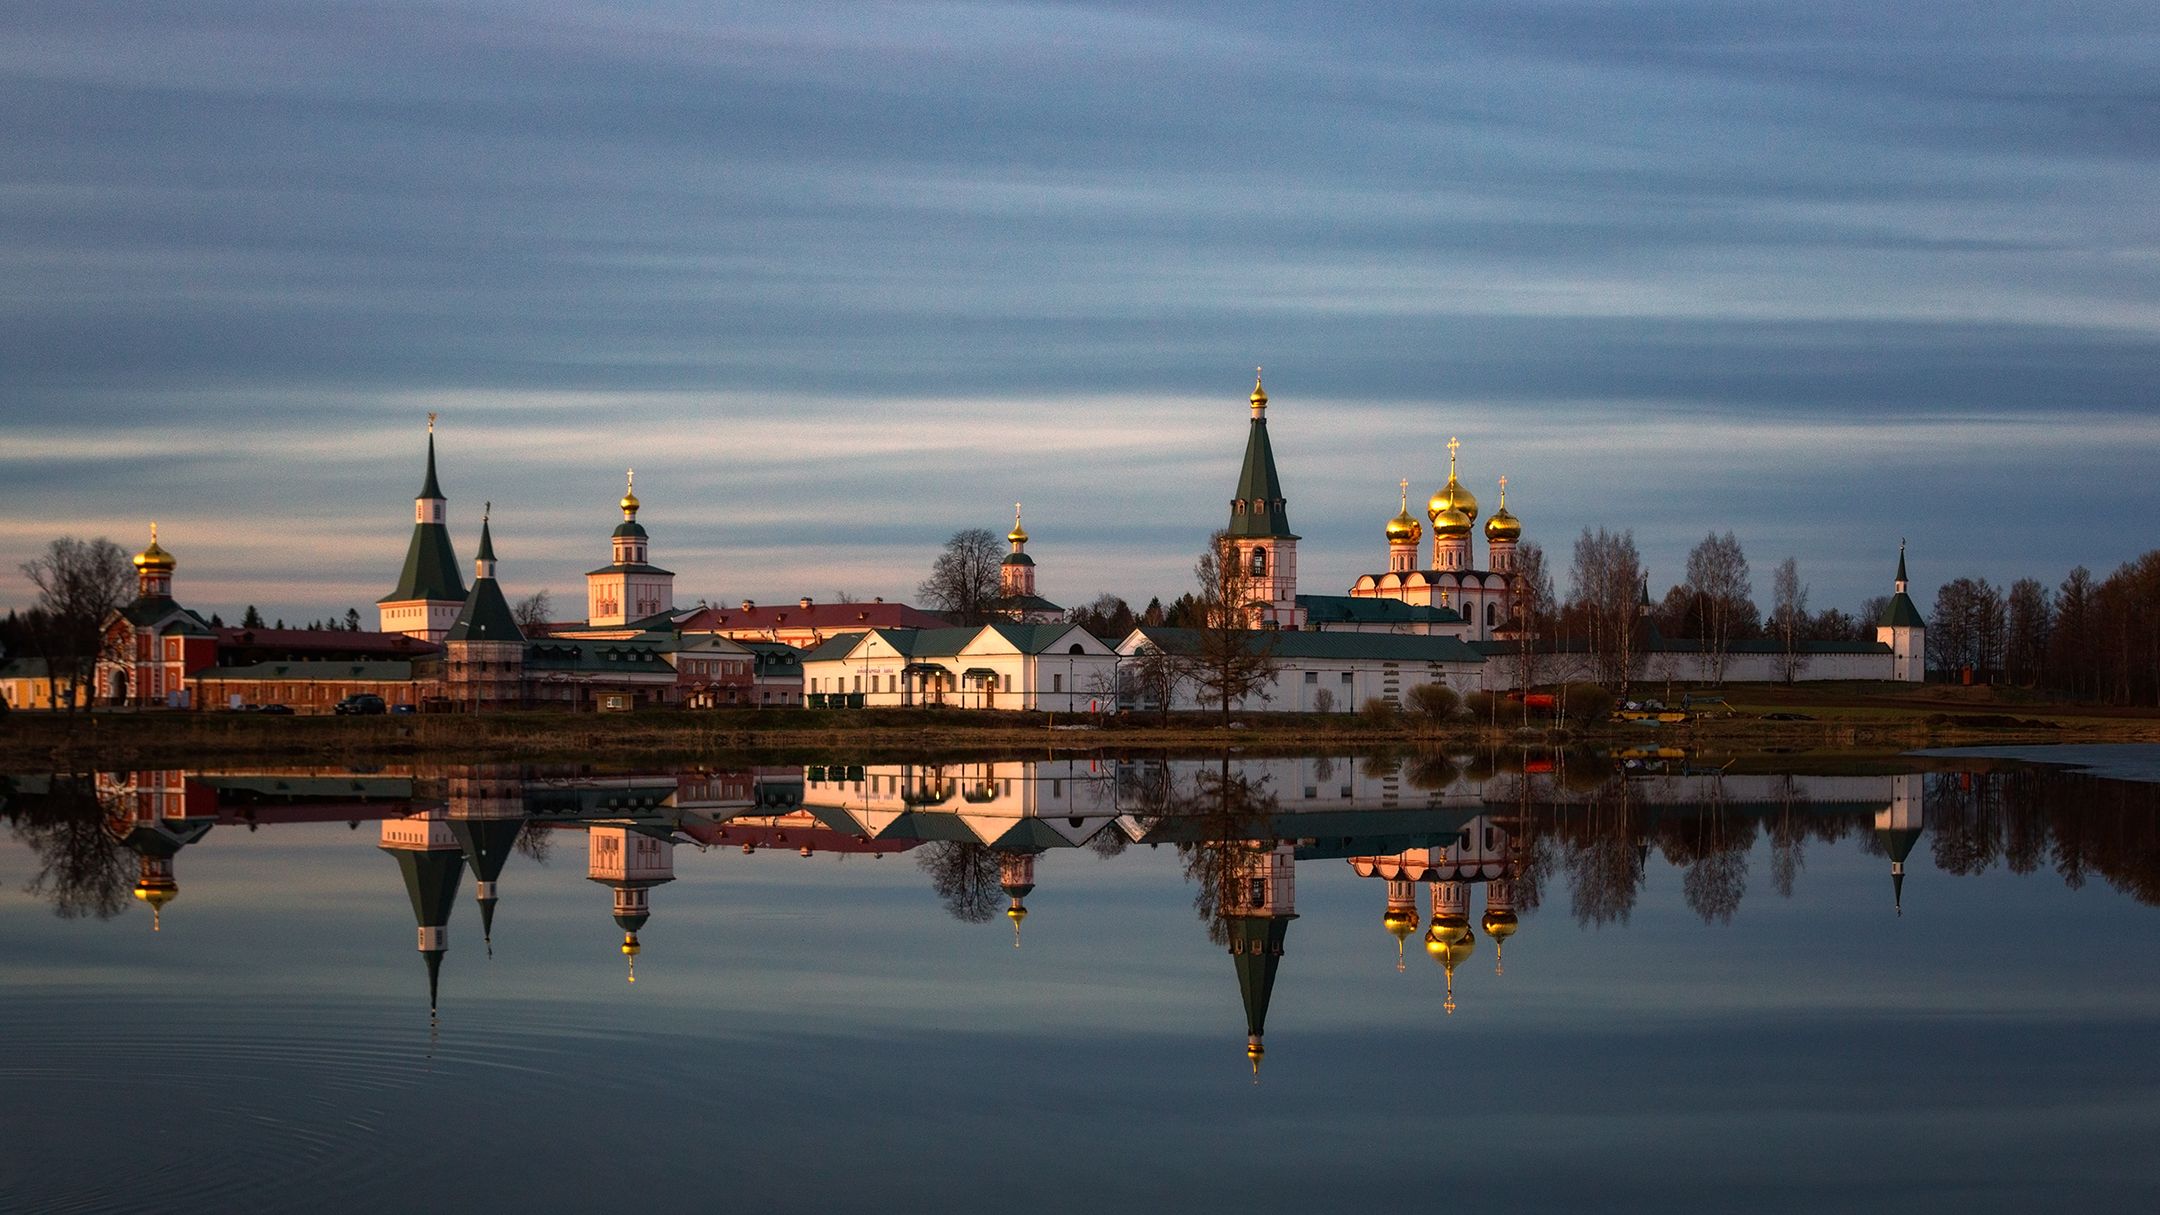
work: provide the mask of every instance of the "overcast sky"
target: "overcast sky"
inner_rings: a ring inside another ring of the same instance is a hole
[[[1820,608],[1883,592],[1904,536],[1922,603],[1950,576],[2058,579],[2077,562],[2103,572],[2156,544],[2154,378],[2160,366],[2160,9],[2148,3],[1021,5],[138,2],[0,3],[0,607],[30,599],[16,566],[57,534],[105,535],[138,548],[156,518],[190,606],[305,618],[370,604],[394,583],[419,485],[426,411],[441,411],[442,478],[462,559],[492,498],[505,589],[582,605],[581,573],[604,562],[625,467],[635,466],[656,561],[677,571],[678,601],[910,594],[946,536],[966,526],[1004,530],[1021,499],[1048,598],[1174,596],[1235,486],[1253,366],[1266,364],[1274,438],[1308,592],[1335,592],[1378,568],[1400,477],[1420,501],[1445,480],[1450,435],[1488,512],[1500,473],[1527,534],[1559,559],[1584,527],[1632,528],[1660,591],[1708,529],[1739,533],[1765,599],[1776,560],[1797,556]]]

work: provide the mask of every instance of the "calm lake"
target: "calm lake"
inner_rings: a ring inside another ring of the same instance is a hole
[[[2160,784],[1966,754],[1784,772],[1773,757],[1718,765],[1649,750],[1631,755],[1114,759],[629,772],[457,766],[15,775],[0,786],[0,1208],[11,1210],[1345,1210],[1990,1210],[2160,1208]],[[2152,775],[2154,748],[2101,752],[2124,776]]]

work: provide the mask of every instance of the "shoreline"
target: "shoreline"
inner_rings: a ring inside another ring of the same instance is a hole
[[[1359,715],[1242,714],[1226,729],[1218,714],[1181,714],[1164,724],[1150,713],[1091,721],[1052,714],[920,709],[656,711],[622,714],[516,711],[477,715],[346,717],[290,717],[178,712],[0,715],[0,770],[78,770],[272,760],[282,762],[414,760],[620,762],[728,757],[810,763],[833,755],[967,758],[1113,751],[1137,754],[1237,750],[1254,753],[1404,748],[1605,747],[1720,753],[1899,752],[1943,747],[2160,742],[2160,712],[2096,706],[2021,704],[1967,695],[1899,698],[1774,691],[1729,693],[1736,715],[1655,727],[1611,722],[1570,729],[1457,720],[1437,723],[1406,715],[1375,721]],[[1781,705],[1792,720],[1764,720]]]

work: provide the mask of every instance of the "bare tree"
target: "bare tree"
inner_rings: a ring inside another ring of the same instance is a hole
[[[38,592],[36,609],[42,625],[34,642],[50,668],[56,702],[71,710],[89,706],[95,694],[83,694],[104,651],[106,618],[132,598],[134,578],[127,554],[109,539],[84,540],[66,536],[52,541],[43,554],[19,567]]]
[[[931,877],[933,887],[948,911],[954,918],[967,923],[988,922],[997,909],[1001,892],[997,854],[987,846],[970,841],[934,841],[924,845],[917,856],[918,866]]]
[[[553,612],[551,593],[543,588],[520,600],[513,609],[513,616],[522,634],[528,638],[539,637],[545,634],[544,626],[549,622]]]
[[[987,529],[971,528],[954,533],[934,563],[930,576],[920,584],[916,593],[925,604],[945,613],[954,624],[967,626],[985,624],[999,618],[1001,553],[996,538]]]
[[[1549,635],[1557,606],[1552,579],[1541,545],[1526,541],[1518,545],[1510,581],[1517,635],[1514,649],[1515,685],[1527,690],[1539,681],[1539,646]]]
[[[1701,637],[1708,660],[1711,681],[1721,685],[1724,681],[1730,644],[1735,634],[1733,629],[1752,593],[1748,562],[1733,532],[1729,530],[1721,537],[1711,532],[1689,553],[1683,590],[1695,600],[1694,607],[1702,623]]]
[[[1119,664],[1120,699],[1129,699],[1137,706],[1152,702],[1157,708],[1163,722],[1167,724],[1172,705],[1180,689],[1190,681],[1189,663],[1150,644],[1143,644],[1134,654]]]
[[[1808,661],[1804,646],[1808,633],[1807,585],[1801,580],[1797,558],[1788,557],[1777,566],[1773,581],[1772,629],[1779,646],[1776,666],[1779,677],[1788,684],[1794,682]]]
[[[1235,558],[1227,531],[1217,531],[1194,566],[1205,622],[1195,630],[1198,642],[1191,653],[1179,656],[1187,660],[1186,673],[1206,700],[1219,703],[1226,724],[1235,704],[1255,694],[1266,700],[1279,668],[1275,655],[1276,633],[1247,628],[1247,607],[1253,599],[1255,583],[1245,563]]]
[[[2014,683],[2035,684],[2043,678],[2049,647],[2049,636],[2053,623],[2053,610],[2048,591],[2034,578],[2021,578],[2013,584],[2008,592],[2005,667],[2008,678]]]
[[[1643,576],[1640,558],[1631,531],[1612,533],[1601,527],[1594,535],[1587,527],[1575,543],[1571,606],[1587,632],[1594,676],[1598,682],[1624,690],[1639,656],[1637,643]]]

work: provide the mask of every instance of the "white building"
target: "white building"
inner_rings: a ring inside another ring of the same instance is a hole
[[[878,629],[834,637],[805,655],[802,662],[804,697],[810,707],[881,707],[945,705],[954,707],[1079,712],[1110,707],[1118,655],[1078,625],[997,623],[970,628]]]
[[[1351,712],[1373,698],[1401,706],[1408,690],[1427,683],[1447,686],[1463,694],[1482,689],[1486,661],[1476,650],[1455,637],[1413,634],[1255,630],[1243,635],[1248,646],[1267,649],[1276,663],[1276,674],[1259,692],[1233,703],[1233,711]],[[1188,662],[1201,651],[1202,631],[1141,626],[1121,641],[1117,652],[1130,660],[1151,649]],[[1218,708],[1192,678],[1180,681],[1170,708],[1174,711]],[[1158,709],[1128,678],[1122,702],[1125,708]]]

